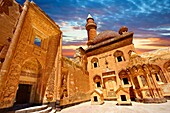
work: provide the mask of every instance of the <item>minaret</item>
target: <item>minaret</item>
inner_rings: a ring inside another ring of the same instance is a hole
[[[96,30],[97,26],[95,22],[94,21],[93,17],[89,14],[88,14],[86,26],[86,28],[88,35],[88,40],[87,44],[88,46],[92,44],[93,40],[96,36],[97,35]]]

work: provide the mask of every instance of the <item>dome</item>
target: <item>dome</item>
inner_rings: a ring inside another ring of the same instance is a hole
[[[106,40],[112,38],[119,36],[120,36],[117,32],[109,30],[105,31],[104,31],[100,33],[94,38],[93,43],[96,44]]]

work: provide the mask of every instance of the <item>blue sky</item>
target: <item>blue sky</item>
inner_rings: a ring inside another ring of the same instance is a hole
[[[75,48],[81,46],[85,47],[87,39],[87,33],[85,29],[86,19],[89,12],[92,15],[96,22],[98,27],[98,33],[105,30],[111,30],[118,31],[121,26],[128,26],[129,30],[134,32],[134,43],[136,48],[139,53],[152,50],[157,49],[164,47],[170,46],[170,0],[32,0],[43,10],[60,26],[63,33],[63,54],[67,56],[72,56]],[[26,0],[15,0],[22,4]]]

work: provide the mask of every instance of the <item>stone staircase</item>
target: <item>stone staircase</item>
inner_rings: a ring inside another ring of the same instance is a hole
[[[51,108],[53,107],[48,107],[48,105],[40,105],[42,106],[37,106],[25,108],[24,109],[16,110],[15,113],[55,113],[56,111]]]

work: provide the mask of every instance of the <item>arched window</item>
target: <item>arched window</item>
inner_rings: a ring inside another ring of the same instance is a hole
[[[114,54],[114,56],[116,60],[116,62],[120,62],[125,61],[125,59],[122,51],[117,50]]]
[[[129,80],[130,82],[129,77],[129,75],[127,74],[125,70],[123,70],[119,72],[119,77],[121,80],[123,85],[129,85]]]
[[[95,57],[93,59],[92,57],[91,63],[93,68],[95,68],[99,67],[98,59]]]
[[[152,73],[152,75],[153,73],[155,77],[158,82],[168,83],[167,82],[167,81],[164,74],[159,66],[155,65],[151,65],[152,67],[152,71],[151,69]]]
[[[101,86],[101,77],[98,75],[96,75],[93,79],[94,83],[95,83],[97,88],[100,88]]]

